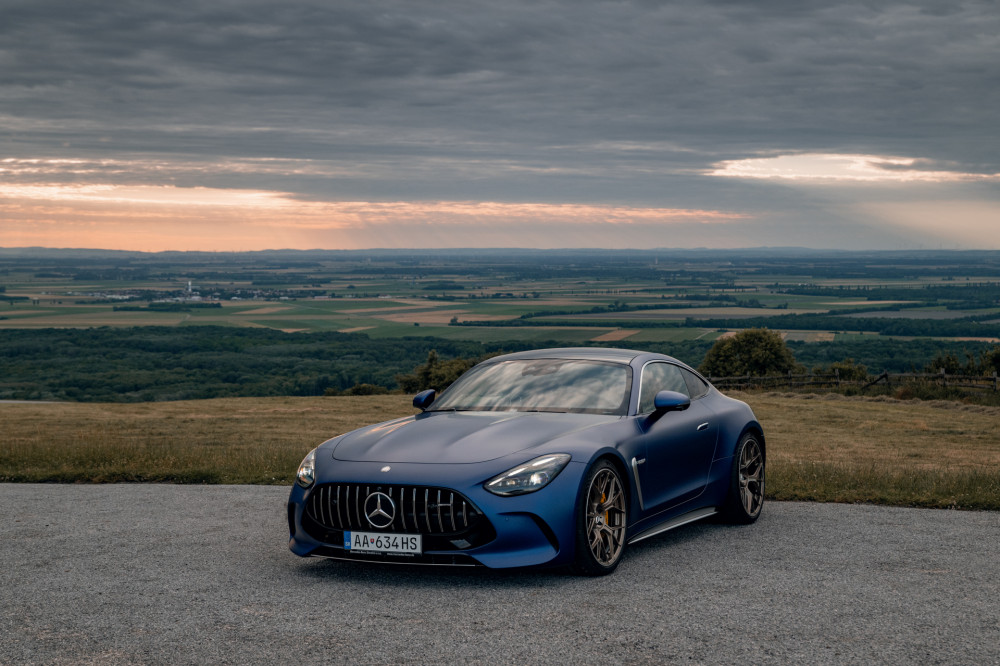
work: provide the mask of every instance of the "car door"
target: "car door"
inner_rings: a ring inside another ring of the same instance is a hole
[[[645,460],[639,468],[644,509],[653,513],[674,507],[699,495],[705,488],[716,445],[718,430],[717,417],[697,393],[686,410],[669,412],[659,415],[653,413],[653,399],[658,391],[669,390],[691,396],[692,391],[684,374],[692,374],[673,364],[659,361],[646,364],[642,371],[639,403],[640,423],[644,430],[641,439],[645,445]]]

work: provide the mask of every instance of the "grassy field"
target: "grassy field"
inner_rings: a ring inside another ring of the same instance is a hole
[[[361,397],[285,398],[245,398],[141,404],[1,403],[0,482],[156,482],[290,484],[301,456],[321,441],[358,426],[412,413],[408,395]],[[766,429],[768,449],[768,497],[776,499],[874,503],[907,506],[1000,510],[1000,445],[996,433],[1000,409],[951,403],[848,398],[839,395],[751,394],[737,395],[751,404]]]
[[[240,483],[263,484],[289,484],[303,455],[325,439],[362,425],[413,412],[406,396],[308,398],[242,398],[133,404],[33,403],[0,403],[4,434],[0,443],[0,481]]]
[[[82,305],[49,297],[41,305],[9,304],[0,307],[0,329],[18,329],[159,326],[195,326],[200,325],[267,328],[288,331],[323,331],[362,332],[374,338],[394,338],[414,335],[439,337],[443,339],[488,342],[508,340],[553,341],[562,344],[580,344],[615,331],[616,327],[582,321],[576,326],[559,325],[519,328],[514,335],[511,328],[487,326],[449,326],[450,320],[500,321],[541,309],[578,311],[581,307],[591,307],[595,301],[589,299],[552,301],[543,299],[489,300],[452,302],[385,298],[327,299],[269,302],[225,302],[218,308],[204,308],[173,312],[156,312],[142,306],[141,310],[115,310],[115,304]],[[667,342],[719,335],[713,331],[697,328],[638,329],[625,338],[643,342]],[[704,315],[718,316],[720,312],[705,308]],[[601,303],[611,302],[607,296]]]
[[[846,397],[836,394],[770,394],[733,394],[752,405],[767,434],[769,495],[775,499],[873,503],[906,506],[1000,510],[1000,444],[995,427],[1000,420],[1000,408],[970,405],[946,401],[902,401],[889,398]]]

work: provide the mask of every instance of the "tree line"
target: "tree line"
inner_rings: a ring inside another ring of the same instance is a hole
[[[354,394],[400,390],[412,393],[457,376],[479,359],[494,354],[563,345],[556,341],[528,342],[513,340],[489,343],[414,336],[400,339],[373,339],[362,333],[313,332],[287,333],[271,329],[194,326],[174,328],[152,327],[123,328],[0,330],[0,399],[132,402],[247,396]],[[905,341],[873,337],[865,340],[823,343],[781,342],[782,348],[769,347],[765,339],[749,345],[757,355],[776,349],[775,358],[785,358],[783,348],[804,368],[830,367],[847,362],[877,371],[910,372],[938,363],[948,368],[986,362],[984,353],[995,347],[986,343],[927,340]],[[594,346],[625,346],[668,354],[714,375],[747,374],[743,367],[726,369],[704,364],[740,356],[733,350],[712,352],[717,343],[697,339],[677,342],[623,343],[584,343]],[[786,372],[785,366],[764,364],[752,372]]]
[[[474,357],[499,351],[517,351],[528,347],[517,343],[491,344],[416,337],[388,340],[372,339],[365,335],[327,332],[289,333],[267,329],[195,326],[176,328],[159,327],[21,330],[0,330],[0,399],[132,402],[243,396],[323,395],[329,391],[340,392],[362,383],[397,389],[396,376],[409,372],[426,359],[431,349],[445,358]]]

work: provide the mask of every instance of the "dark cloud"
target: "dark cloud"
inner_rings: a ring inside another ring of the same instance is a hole
[[[760,196],[757,186],[698,181],[691,176],[720,160],[793,151],[899,154],[951,164],[957,171],[1000,172],[996,111],[1000,106],[1000,15],[993,0],[913,3],[776,1],[684,2],[405,0],[390,2],[130,1],[32,0],[3,3],[0,25],[0,156],[179,156],[188,161],[267,157],[326,160],[339,175],[285,176],[220,171],[208,179],[228,186],[269,184],[304,195],[391,197],[624,200],[655,203]],[[192,171],[187,180],[205,179],[207,174]],[[356,169],[347,177],[336,166]]]

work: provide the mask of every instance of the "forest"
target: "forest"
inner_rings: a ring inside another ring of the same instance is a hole
[[[491,354],[558,345],[558,341],[535,343],[521,341],[479,342],[414,336],[395,339],[374,339],[362,333],[311,332],[289,333],[266,329],[200,326],[176,328],[150,326],[127,329],[104,328],[84,329],[0,330],[0,399],[135,402],[246,396],[316,396],[349,390],[358,385],[371,385],[394,391],[400,388],[398,377],[412,372],[434,351],[443,360],[480,358]],[[873,337],[864,341],[815,343],[788,342],[796,361],[807,368],[820,368],[850,358],[874,371],[906,372],[925,369],[936,358],[949,355],[962,359],[992,347],[986,343],[941,341],[929,339],[909,341]],[[645,350],[667,353],[697,368],[713,344],[707,340],[635,345]],[[622,346],[611,343],[589,343],[594,346]]]

